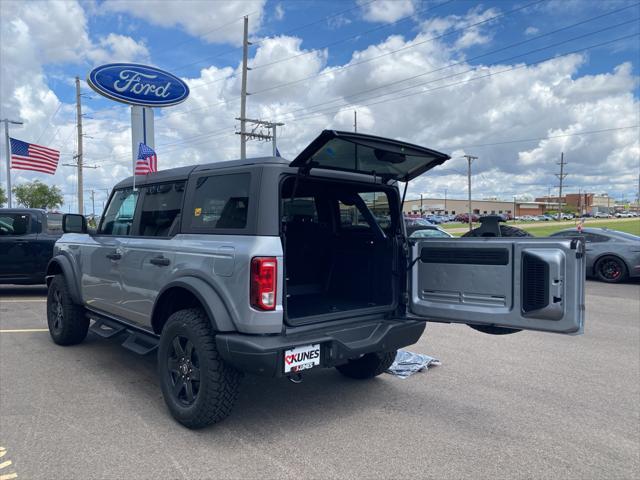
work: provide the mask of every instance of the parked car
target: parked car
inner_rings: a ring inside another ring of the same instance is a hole
[[[419,217],[408,217],[404,216],[404,221],[407,233],[409,235],[414,231],[422,228],[434,226],[430,221],[425,218]]]
[[[632,218],[633,216],[631,213],[627,212],[617,212],[614,214],[615,218]]]
[[[549,236],[553,238],[563,237],[568,238],[582,237],[586,240],[587,275],[609,283],[618,283],[630,278],[640,277],[640,237],[629,233],[603,228],[589,228],[583,228],[581,232],[576,229],[562,230]]]
[[[407,227],[407,233],[410,238],[454,238],[454,236],[443,229],[436,225],[431,225],[427,226],[422,226],[415,228],[409,229],[411,228]]]
[[[325,131],[290,162],[278,156],[169,169],[137,178],[135,191],[131,177],[115,185],[96,233],[89,234],[83,216],[66,215],[63,220],[65,235],[56,243],[55,255],[48,267],[47,319],[52,341],[63,346],[82,342],[89,328],[100,336],[124,336],[123,346],[139,354],[157,350],[159,381],[167,407],[177,421],[192,429],[220,421],[229,414],[237,395],[241,371],[274,377],[287,376],[299,382],[307,369],[334,366],[345,376],[358,379],[372,378],[386,371],[396,357],[396,350],[418,341],[428,321],[469,324],[492,333],[507,333],[527,329],[568,334],[582,332],[584,317],[584,274],[583,241],[572,239],[470,239],[432,238],[407,241],[398,182],[407,182],[450,159],[446,154],[403,142],[353,132]],[[389,225],[380,225],[364,199],[373,195],[389,208]],[[362,221],[341,223],[341,212],[356,210]]]
[[[0,208],[0,284],[44,284],[47,264],[53,255],[54,242],[62,235],[62,214],[54,213],[48,213],[44,210],[20,208],[12,209]]]
[[[593,218],[610,218],[611,216],[611,215],[605,212],[596,212],[593,214]]]

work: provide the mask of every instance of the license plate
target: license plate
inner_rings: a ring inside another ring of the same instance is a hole
[[[320,344],[316,344],[312,345],[307,345],[284,351],[284,373],[297,372],[312,368],[317,365],[320,365]]]

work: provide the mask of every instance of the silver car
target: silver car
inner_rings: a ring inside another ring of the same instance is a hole
[[[309,368],[333,367],[349,378],[366,379],[382,374],[394,361],[397,349],[416,343],[428,322],[463,323],[489,333],[513,333],[524,329],[566,334],[582,333],[584,318],[584,243],[578,239],[518,238],[408,239],[402,216],[403,198],[397,184],[406,183],[449,159],[447,155],[412,144],[358,133],[325,131],[291,162],[276,156],[169,169],[135,179],[127,178],[115,186],[96,232],[89,232],[84,216],[66,215],[63,220],[64,236],[56,243],[54,257],[47,268],[47,316],[50,334],[56,344],[69,345],[81,342],[90,330],[101,337],[123,337],[123,346],[139,354],[157,352],[159,381],[168,410],[182,425],[197,429],[227,417],[237,395],[242,371],[272,377],[286,376],[298,382]]]
[[[576,229],[568,229],[554,233],[549,237],[576,238],[582,237],[586,240],[587,275],[609,283],[618,283],[630,278],[640,277],[640,237],[629,233],[603,228],[590,228],[583,228],[581,232]]]

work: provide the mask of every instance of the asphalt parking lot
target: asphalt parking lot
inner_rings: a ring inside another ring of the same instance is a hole
[[[573,478],[577,479],[636,478],[640,465],[640,283],[615,285],[587,282],[587,333],[577,337],[528,332],[496,337],[482,334],[462,325],[429,325],[423,338],[411,350],[438,357],[444,364],[404,380],[386,374],[370,382],[348,380],[333,370],[312,371],[301,383],[246,376],[233,416],[216,426],[200,431],[189,431],[173,421],[166,411],[156,379],[153,356],[139,357],[120,347],[115,340],[102,340],[90,334],[86,342],[76,347],[55,347],[46,331],[44,288],[0,286],[0,479],[76,479],[351,478]]]

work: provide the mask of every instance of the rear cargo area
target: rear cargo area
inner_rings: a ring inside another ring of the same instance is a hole
[[[389,204],[391,198],[392,209],[396,200],[392,192],[386,192],[379,186],[317,179],[292,177],[284,180],[281,193],[282,235],[285,258],[285,314],[288,323],[294,325],[394,309],[394,279],[393,270],[395,251],[393,235],[397,220],[391,218]]]

